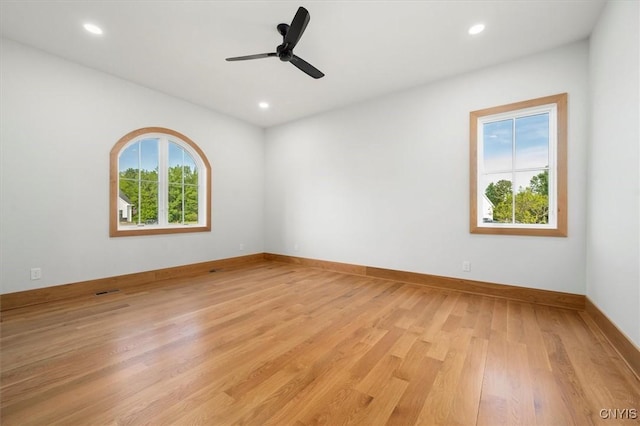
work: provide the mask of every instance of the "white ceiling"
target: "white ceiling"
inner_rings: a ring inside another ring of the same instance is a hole
[[[0,25],[2,36],[255,124],[267,127],[505,61],[589,37],[604,4],[603,0],[451,1],[155,1],[148,0],[59,1],[0,0]],[[225,57],[270,52],[283,40],[276,30],[277,23],[290,23],[299,5],[306,7],[312,16],[309,25],[294,52],[327,74],[320,80],[312,79],[290,64],[271,58],[240,62],[225,62]],[[92,36],[81,27],[84,22],[93,22],[104,29],[104,36]],[[478,36],[468,36],[467,29],[476,22],[486,23],[486,31]],[[258,101],[267,101],[272,105],[267,111],[257,108]]]

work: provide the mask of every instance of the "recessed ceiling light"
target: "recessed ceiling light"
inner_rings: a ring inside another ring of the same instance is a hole
[[[268,109],[270,105],[266,102],[259,102],[258,106],[262,109]]]
[[[468,33],[471,35],[475,35],[480,33],[485,30],[485,25],[481,23],[473,25],[469,28]]]
[[[85,30],[93,34],[97,35],[101,35],[103,34],[103,30],[99,27],[93,24],[89,23],[85,23],[83,26]]]

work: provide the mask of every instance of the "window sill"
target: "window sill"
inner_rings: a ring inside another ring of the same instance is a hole
[[[172,227],[163,227],[153,226],[131,227],[131,229],[114,229],[110,230],[110,237],[125,237],[130,236],[153,235],[174,234],[183,233],[206,232],[211,232],[211,227],[207,225],[206,226],[198,225],[184,225],[186,226]]]
[[[497,235],[508,235],[531,236],[554,237],[567,237],[568,235],[566,229],[556,228],[542,228],[520,227],[500,226],[502,227],[481,227],[472,225],[470,229],[470,233],[474,234]]]

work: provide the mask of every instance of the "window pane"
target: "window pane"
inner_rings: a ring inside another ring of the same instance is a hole
[[[137,226],[138,223],[137,218],[138,194],[138,180],[126,179],[120,179],[120,188],[118,200],[118,214],[120,226]]]
[[[139,223],[147,225],[157,224],[158,220],[158,183],[156,178],[156,181],[141,181],[140,186],[141,190],[140,201]]]
[[[483,124],[483,150],[484,170],[488,172],[502,171],[511,170],[512,166],[513,148],[513,119],[498,121]]]
[[[194,160],[189,153],[185,151],[184,165],[185,184],[189,184],[198,185],[198,173],[196,165]]]
[[[194,224],[198,222],[198,185],[185,185],[185,191],[184,195],[185,203],[185,210],[184,222],[190,224]]]
[[[141,168],[145,170],[157,170],[158,166],[158,139],[143,139],[145,140],[138,141],[130,145],[120,154],[119,161],[119,171],[124,172],[130,169],[137,170]]]
[[[549,166],[549,113],[535,115],[518,118],[515,121],[516,169],[535,168],[543,168]]]
[[[198,222],[198,173],[194,159],[185,149],[170,141],[169,146],[169,210],[168,219],[169,223],[181,223],[186,224]]]
[[[195,161],[191,155],[183,148],[172,142],[169,142],[169,183],[182,183],[184,177],[184,183],[190,183],[197,184],[197,170]],[[195,181],[191,180],[195,177]]]
[[[499,173],[484,175],[482,185],[483,190],[482,205],[482,222],[513,223],[512,173]]]
[[[150,224],[157,223],[158,215],[158,139],[150,138],[135,142],[122,151],[119,158],[119,183],[118,218],[121,226],[136,226],[140,224]]]
[[[168,223],[184,223],[183,214],[184,208],[183,204],[184,198],[183,186],[179,184],[169,184],[168,211]]]
[[[159,145],[158,139],[145,139],[140,141],[141,147],[141,169],[148,171],[154,171],[157,173],[159,165],[158,158],[159,152],[158,143]]]
[[[515,219],[517,223],[532,224],[547,224],[549,220],[548,176],[548,171],[544,170],[530,172],[520,172],[516,173],[516,180],[517,192],[515,198]]]
[[[171,183],[182,184],[182,168],[184,161],[184,149],[176,144],[171,142],[169,144],[169,182]]]
[[[136,178],[136,180],[138,176],[139,164],[139,153],[140,145],[138,141],[136,143],[129,145],[126,149],[121,152],[119,159],[119,171],[121,177],[125,176],[129,178]]]
[[[169,185],[169,223],[182,223],[189,224],[198,222],[198,185]]]

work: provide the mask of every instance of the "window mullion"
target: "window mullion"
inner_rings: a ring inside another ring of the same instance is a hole
[[[512,219],[511,223],[514,224],[516,223],[516,161],[516,133],[515,122],[516,122],[515,118],[511,120],[512,124],[512,162],[511,164],[512,168],[511,172],[512,180],[511,188],[512,192]]]
[[[485,168],[483,159],[484,153],[484,134],[483,130],[484,122],[479,122],[477,126],[477,139],[479,142],[477,145],[477,150],[476,167],[479,172],[477,176],[484,178],[487,174]],[[477,183],[476,202],[476,207],[478,213],[483,211],[483,187],[480,183],[485,181],[482,179]],[[477,226],[481,226],[482,216],[481,212],[476,217]]]
[[[549,164],[547,165],[548,173],[548,184],[549,213],[549,222],[555,226],[557,226],[557,208],[558,204],[557,193],[557,177],[558,173],[557,160],[557,146],[558,142],[557,137],[557,106],[554,106],[549,112]]]
[[[168,209],[168,165],[167,161],[168,157],[168,143],[166,137],[161,137],[158,146],[159,154],[158,191],[158,224],[164,226],[168,225],[168,219],[167,215]]]
[[[205,180],[205,176],[207,172],[203,164],[199,163],[196,164],[198,174],[197,185],[198,214],[198,220],[200,221],[205,217],[206,205],[210,200],[206,199],[206,195],[204,190],[205,186],[204,184]]]
[[[184,147],[181,151],[182,157],[182,162],[181,185],[181,189],[182,193],[181,202],[182,202],[181,209],[181,223],[184,224],[185,222],[185,199],[186,195],[185,190],[185,150]]]
[[[137,180],[138,186],[137,209],[137,218],[138,216],[137,224],[139,225],[141,224],[142,206],[141,202],[142,190],[142,184],[141,186],[142,178],[142,161],[141,154],[142,148],[142,144],[139,140],[137,143],[138,147],[138,173]]]

